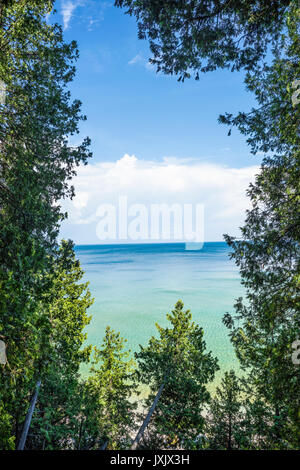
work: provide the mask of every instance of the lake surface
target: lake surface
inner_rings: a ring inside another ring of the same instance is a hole
[[[156,335],[155,321],[163,326],[167,325],[166,313],[171,311],[179,298],[184,302],[185,308],[190,309],[193,315],[193,320],[204,328],[204,336],[207,346],[219,360],[219,364],[222,372],[231,368],[238,370],[238,364],[228,337],[228,331],[221,321],[225,312],[232,312],[235,299],[243,294],[238,271],[233,261],[228,258],[230,250],[224,242],[208,242],[198,251],[185,251],[185,244],[159,244],[87,245],[76,246],[76,253],[86,273],[85,278],[90,281],[90,289],[95,301],[89,312],[94,316],[87,329],[89,342],[100,347],[107,324],[119,332],[128,340],[127,345],[133,351],[139,350],[139,344],[146,345],[151,335]],[[220,371],[215,379],[218,383],[220,376]]]

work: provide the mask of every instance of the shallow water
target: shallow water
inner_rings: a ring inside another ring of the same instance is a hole
[[[138,350],[140,344],[145,345],[151,335],[156,335],[155,321],[164,327],[167,323],[165,314],[170,311],[179,298],[183,301],[186,308],[191,310],[194,320],[204,328],[204,336],[207,346],[219,360],[221,371],[231,368],[238,369],[233,350],[228,338],[228,332],[222,322],[223,313],[233,312],[234,300],[243,294],[238,270],[228,255],[230,251],[224,242],[205,243],[201,251],[185,251],[185,244],[109,245],[96,245],[76,246],[76,253],[86,273],[85,278],[90,281],[90,289],[95,301],[90,309],[93,319],[87,329],[89,342],[100,347],[107,324],[119,332],[128,340],[127,345],[133,351]],[[220,376],[220,371],[216,376],[217,383]]]

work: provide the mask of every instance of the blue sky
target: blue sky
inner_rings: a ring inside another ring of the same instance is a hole
[[[217,123],[218,114],[228,111],[234,113],[240,110],[249,110],[254,103],[252,96],[246,92],[243,83],[243,74],[224,71],[217,71],[201,76],[199,81],[189,80],[179,84],[175,77],[157,74],[148,62],[150,54],[147,42],[138,40],[135,20],[113,6],[113,2],[90,0],[57,0],[55,20],[63,25],[65,41],[76,40],[80,51],[76,77],[71,86],[72,95],[83,102],[83,111],[87,116],[87,121],[81,124],[81,137],[88,135],[92,140],[93,157],[90,169],[97,170],[103,186],[103,173],[110,171],[127,154],[136,157],[137,172],[135,181],[139,179],[139,171],[147,165],[157,169],[175,164],[179,173],[188,174],[184,169],[192,167],[199,172],[223,168],[224,172],[241,170],[238,186],[243,204],[239,201],[235,216],[229,222],[229,229],[241,223],[246,204],[244,193],[260,162],[261,156],[251,156],[244,138],[234,129],[231,136],[227,136],[228,128]],[[76,221],[78,214],[70,214],[70,221],[63,225],[62,235],[71,237],[79,243],[97,243],[95,231],[90,224],[83,229]],[[92,196],[108,203],[120,190],[115,179],[115,190],[108,195],[108,188]],[[222,227],[209,225],[209,238],[217,240],[222,238]],[[181,201],[192,200],[187,187],[188,179],[181,192]],[[74,182],[75,187],[86,193],[90,184],[85,181],[83,191],[80,176]],[[96,207],[81,203],[87,220]],[[143,199],[141,187],[132,198],[138,200]],[[209,206],[211,211],[220,212],[217,199],[215,207]],[[68,212],[72,212],[74,205],[66,203]],[[168,202],[172,203],[174,196],[171,190]],[[212,185],[210,199],[217,190]],[[228,191],[235,180],[230,179]],[[133,160],[124,160],[132,166]],[[239,199],[239,193],[235,193],[234,198]],[[196,187],[190,191],[196,195]],[[80,141],[76,136],[74,144]],[[110,170],[104,164],[111,164]],[[224,227],[228,229],[228,219]],[[205,194],[211,190],[206,187]],[[90,196],[81,198],[91,200]],[[163,194],[164,202],[168,197]]]

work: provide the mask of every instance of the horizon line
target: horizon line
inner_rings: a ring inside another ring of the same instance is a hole
[[[102,246],[127,245],[157,245],[161,244],[170,245],[184,245],[187,243],[200,243],[198,242],[184,242],[186,241],[180,242],[163,242],[157,242],[124,242],[119,243],[115,242],[111,243],[75,243],[74,241],[75,246]],[[213,241],[208,241],[200,242],[204,244],[209,243],[222,243],[227,244],[227,242],[223,240],[217,240]]]

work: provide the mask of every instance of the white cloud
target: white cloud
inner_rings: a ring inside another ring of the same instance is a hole
[[[139,53],[130,60],[128,62],[129,65],[140,65],[144,67],[149,71],[155,71],[155,69],[154,65],[149,62],[149,60],[145,59],[141,53]]]
[[[105,162],[87,165],[79,168],[78,174],[73,183],[75,187],[76,196],[72,201],[63,201],[63,209],[68,211],[70,217],[63,225],[62,236],[73,238],[76,243],[100,243],[96,236],[97,210],[100,204],[117,204],[119,196],[127,196],[129,204],[142,204],[146,205],[166,203],[170,205],[175,203],[184,204],[204,204],[205,218],[205,240],[210,241],[222,240],[222,234],[227,233],[238,235],[238,227],[242,225],[244,219],[245,211],[249,206],[249,201],[246,195],[246,189],[259,171],[259,166],[251,166],[238,169],[209,163],[199,162],[193,159],[178,159],[174,157],[164,158],[161,162],[140,160],[136,156],[125,154],[122,158],[114,162]]]
[[[74,11],[78,5],[78,3],[77,2],[73,2],[70,0],[67,1],[63,0],[62,5],[62,10],[61,10],[63,18],[63,24],[65,31],[69,26],[69,24]]]
[[[138,54],[132,58],[128,63],[129,65],[133,65],[139,63],[144,62],[144,61],[143,57],[139,54]]]
[[[61,0],[61,14],[63,18],[63,24],[64,30],[68,29],[75,10],[79,7],[84,7],[78,17],[81,23],[86,25],[88,31],[92,31],[96,27],[97,27],[104,18],[104,14],[107,9],[113,6],[112,2],[103,1],[99,2],[95,0]]]
[[[62,0],[61,9],[61,13],[63,17],[63,24],[64,30],[68,29],[71,19],[76,8],[85,5],[85,1],[83,0],[78,0],[74,1],[70,0]]]
[[[92,31],[94,29],[99,26],[99,25],[104,19],[105,11],[109,8],[115,7],[113,2],[101,0],[101,2],[100,2],[96,0],[92,1],[93,0],[89,0],[87,3],[85,10],[89,13],[86,17],[87,22],[87,27],[88,31]]]
[[[89,195],[87,192],[78,192],[72,202],[75,209],[82,209],[86,207],[88,203]]]

